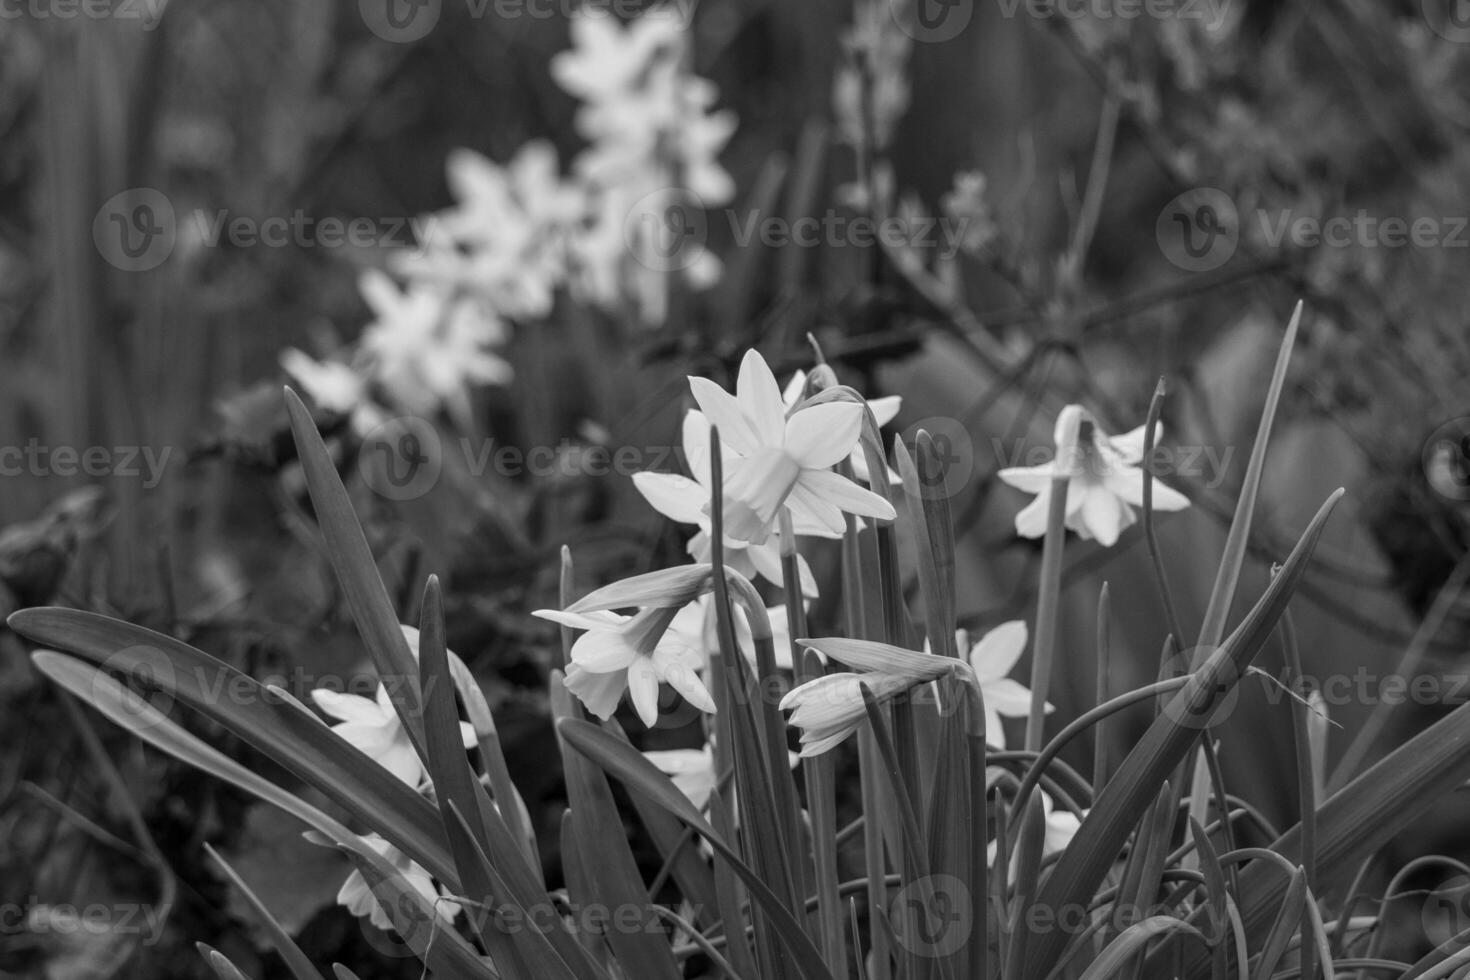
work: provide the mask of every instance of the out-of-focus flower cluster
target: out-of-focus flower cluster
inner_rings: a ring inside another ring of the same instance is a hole
[[[348,417],[360,432],[392,414],[430,415],[442,410],[460,425],[469,421],[469,393],[477,385],[506,383],[513,371],[498,351],[510,337],[512,325],[526,327],[551,316],[560,296],[599,308],[636,327],[662,324],[672,288],[708,288],[721,276],[719,261],[669,223],[690,216],[690,209],[729,203],[735,184],[717,158],[737,126],[732,111],[713,109],[717,93],[712,83],[691,73],[690,34],[674,7],[653,7],[625,24],[606,12],[582,10],[571,21],[572,47],[551,60],[554,81],[581,102],[574,122],[587,143],[564,174],[554,147],[541,139],[526,143],[503,165],[470,150],[457,150],[447,161],[448,182],[456,204],[420,224],[426,231],[415,249],[389,256],[388,271],[367,271],[358,286],[375,317],[356,344],[317,359],[293,347],[281,355],[282,367],[321,407]],[[675,262],[667,261],[671,249],[690,249]]]

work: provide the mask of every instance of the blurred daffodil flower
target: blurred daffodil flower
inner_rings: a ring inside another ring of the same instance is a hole
[[[1056,459],[1038,466],[1005,468],[997,474],[1005,482],[1036,497],[1015,518],[1016,533],[1026,538],[1044,537],[1054,477],[1062,476],[1068,479],[1065,526],[1086,540],[1094,538],[1105,547],[1115,544],[1122,531],[1137,521],[1133,508],[1142,506],[1144,427],[1140,427],[1120,436],[1108,437],[1078,406],[1069,406],[1059,415],[1056,427]],[[1155,510],[1178,511],[1190,505],[1186,497],[1155,479],[1152,504]]]

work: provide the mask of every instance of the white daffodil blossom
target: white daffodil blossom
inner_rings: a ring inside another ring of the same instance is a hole
[[[331,729],[402,781],[417,789],[428,783],[428,774],[391,700],[388,684],[380,682],[374,699],[320,688],[311,691],[311,698],[320,710],[339,722]],[[464,747],[469,750],[478,743],[472,725],[460,721],[461,736]],[[417,630],[404,626],[404,631],[416,661],[418,656]]]
[[[690,647],[701,653],[707,664],[710,651],[718,650],[716,614],[712,595],[706,593],[680,609],[671,621],[669,631]],[[768,607],[767,614],[770,623],[776,668],[784,670],[793,670],[789,624],[785,604]],[[754,642],[748,618],[742,605],[732,602],[734,628],[738,645],[748,662],[753,665],[756,661]]]
[[[1028,639],[1028,631],[1025,622],[1017,620],[1002,623],[988,632],[971,647],[967,630],[956,630],[956,648],[970,665],[983,702],[986,742],[997,749],[1005,749],[1006,743],[1001,717],[1028,717],[1032,693],[1019,682],[1009,676],[1024,650]],[[1055,709],[1048,703],[1044,709],[1048,714]],[[924,650],[932,652],[927,639]]]
[[[360,435],[368,433],[384,419],[384,412],[368,398],[369,381],[349,364],[336,360],[318,361],[297,348],[286,348],[279,356],[279,363],[286,372],[310,397],[317,406],[324,410],[347,418],[353,431]]]
[[[902,396],[885,396],[866,400],[868,409],[873,415],[877,426],[881,428],[893,420],[901,410]],[[783,391],[783,401],[789,411],[794,410],[804,397],[808,373],[799,369],[792,377]],[[849,454],[849,461],[856,477],[864,482],[870,482],[866,455],[860,443]],[[893,484],[902,483],[899,474],[888,468],[888,481]]]
[[[370,269],[360,278],[360,290],[376,315],[360,340],[373,377],[396,406],[410,413],[426,415],[442,407],[462,421],[469,416],[469,386],[480,383],[503,384],[511,379],[510,364],[486,348],[502,343],[506,336],[504,326],[487,307],[452,290],[419,283],[402,290],[384,273]]]
[[[868,719],[861,689],[865,685],[877,702],[953,673],[974,686],[975,682],[970,667],[961,661],[875,642],[837,638],[799,640],[800,644],[816,650],[821,654],[854,668],[856,672],[826,674],[800,685],[784,696],[778,708],[791,711],[790,723],[801,729],[801,756],[810,757],[822,754],[844,741]]]
[[[443,897],[427,871],[379,835],[370,834],[361,838],[364,844],[382,856],[398,873],[402,881],[422,896],[434,909],[446,928],[450,928],[460,909],[458,903]],[[353,915],[359,917],[368,916],[374,926],[386,930],[396,927],[359,870],[353,869],[339,890],[337,901]]]
[[[1054,478],[1060,474],[1068,479],[1065,526],[1086,540],[1094,538],[1105,547],[1115,544],[1121,532],[1138,520],[1133,508],[1142,506],[1144,427],[1110,438],[1077,406],[1071,405],[1059,415],[1056,427],[1057,458],[1039,466],[1005,468],[997,473],[1004,482],[1036,496],[1014,519],[1018,535],[1034,538],[1044,537]],[[1178,511],[1190,505],[1186,496],[1154,479],[1152,505],[1155,510]],[[1065,432],[1071,426],[1077,434],[1073,450],[1068,450]]]
[[[675,636],[668,635],[668,628],[678,609],[651,606],[630,617],[601,609],[585,613],[554,610],[535,610],[534,615],[584,632],[573,644],[565,686],[601,719],[610,718],[625,688],[639,717],[648,728],[654,727],[658,718],[658,690],[660,682],[668,683],[696,708],[711,714],[717,709],[698,673],[702,663],[700,655]]]
[[[395,268],[410,279],[455,288],[486,303],[496,313],[507,317],[539,319],[551,312],[555,290],[567,277],[567,255],[570,241],[587,216],[587,188],[578,180],[561,178],[555,149],[547,141],[537,140],[523,145],[505,167],[469,150],[452,151],[447,164],[448,181],[457,205],[435,215],[419,252],[399,255]]]
[[[704,811],[717,781],[712,746],[707,744],[700,749],[683,749],[646,751],[642,754],[671,780],[674,784],[698,810]]]
[[[710,426],[702,412],[691,410],[685,414],[682,429],[682,446],[693,478],[671,473],[643,472],[633,474],[633,483],[651,506],[674,522],[697,525],[701,530],[688,541],[687,552],[697,562],[709,562],[711,553],[710,519],[705,506],[712,500],[712,483],[709,464]],[[761,577],[778,586],[783,584],[780,532],[773,530],[771,536],[762,543],[751,543],[724,535],[724,558],[726,566],[750,579]],[[797,554],[797,565],[802,593],[811,599],[818,595],[815,579],[805,558]],[[795,533],[831,536],[826,527],[803,525]],[[722,455],[727,466],[740,457],[722,445]]]
[[[845,531],[844,512],[891,521],[897,515],[887,500],[832,471],[830,467],[848,456],[858,443],[865,409],[855,402],[829,402],[798,409],[788,417],[777,382],[761,354],[751,349],[743,359],[734,396],[707,379],[690,377],[691,388],[702,412],[739,459],[731,462],[724,483],[725,533],[738,540],[759,543],[769,536],[783,506],[790,510],[794,527],[820,525],[839,535]]]

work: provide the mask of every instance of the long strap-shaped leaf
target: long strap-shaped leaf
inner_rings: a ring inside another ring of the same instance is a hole
[[[1423,813],[1436,798],[1453,791],[1470,779],[1470,705],[1462,705],[1397,749],[1324,802],[1317,813],[1318,863],[1321,868],[1351,868],[1366,855],[1372,854]],[[1253,947],[1258,946],[1280,906],[1289,882],[1271,862],[1253,861],[1239,874],[1239,895],[1250,897],[1251,904],[1241,910],[1244,927]],[[1300,857],[1300,825],[1280,837],[1270,848],[1294,861]],[[1191,953],[1185,956],[1183,978],[1209,977],[1209,959]]]
[[[750,890],[752,901],[764,911],[801,974],[811,980],[833,980],[816,947],[773,892],[739,857],[668,778],[632,747],[585,721],[564,718],[556,724],[558,732],[566,743],[635,792],[654,802],[699,833],[728,864]]]
[[[107,718],[146,742],[291,814],[339,847],[350,852],[359,865],[375,868],[380,878],[397,874],[384,858],[366,845],[347,827],[310,804],[252,772],[199,739],[150,704],[138,702],[131,692],[108,674],[80,660],[54,651],[40,650],[31,656],[38,669],[54,682],[100,711]],[[496,974],[455,931],[442,932],[433,960],[425,963],[433,970],[443,968],[448,976],[494,979]]]
[[[318,789],[454,889],[459,883],[438,813],[428,801],[318,721],[268,691],[254,679],[186,643],[128,623],[85,611],[48,607],[19,610],[7,620],[13,630],[40,645],[67,651],[93,664],[123,674],[198,711]]]
[[[1251,660],[1263,646],[1290,599],[1331,512],[1344,491],[1338,490],[1323,504],[1265,593],[1231,636],[1192,676],[1190,682],[1176,695],[1121,764],[1042,887],[1037,900],[1041,907],[1055,909],[1086,907],[1125,841],[1151,804],[1173,769],[1183,760],[1198,738],[1200,722],[1207,721],[1226,693],[1235,687]],[[1024,977],[1044,978],[1062,952],[1068,938],[1058,929],[1029,936]]]
[[[326,542],[327,551],[354,620],[381,678],[399,681],[388,685],[389,695],[419,755],[427,762],[418,685],[418,669],[367,541],[333,461],[307,409],[295,392],[287,387],[285,397],[292,432],[318,522]]]

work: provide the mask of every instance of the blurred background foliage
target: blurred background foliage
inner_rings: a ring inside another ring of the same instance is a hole
[[[627,477],[580,473],[574,455],[598,446],[673,444],[691,372],[726,380],[744,348],[758,344],[782,374],[810,363],[809,333],[849,384],[905,398],[894,435],[922,425],[945,433],[967,473],[952,501],[961,538],[960,606],[972,628],[1028,615],[1040,548],[1011,530],[1020,497],[992,480],[1015,446],[1047,445],[1055,410],[1080,400],[1115,432],[1140,423],[1158,377],[1170,385],[1163,423],[1169,445],[1215,448],[1221,468],[1172,480],[1196,506],[1159,522],[1171,586],[1186,633],[1197,627],[1247,457],[1275,344],[1296,298],[1308,309],[1272,454],[1244,597],[1254,596],[1318,503],[1339,484],[1350,493],[1292,612],[1309,674],[1390,672],[1442,592],[1424,665],[1449,677],[1465,670],[1470,608],[1460,600],[1467,535],[1463,454],[1426,466],[1426,442],[1441,424],[1468,413],[1470,233],[1429,248],[1275,244],[1251,215],[1429,217],[1451,232],[1470,212],[1470,47],[1435,31],[1434,2],[1217,0],[1211,18],[1038,17],[1000,0],[976,0],[956,37],[907,51],[907,102],[886,149],[860,161],[833,112],[834,74],[853,56],[837,39],[855,15],[849,0],[705,0],[692,20],[694,71],[714,81],[740,125],[721,158],[739,188],[733,211],[794,217],[847,211],[846,185],[885,167],[901,214],[941,214],[962,170],[984,174],[978,241],[952,261],[859,248],[740,247],[730,222],[711,216],[708,243],[726,266],[719,285],[681,297],[665,323],[639,330],[561,300],[545,321],[518,324],[507,351],[515,382],[477,394],[475,421],[498,445],[557,446],[568,472],[537,476],[454,473],[424,499],[393,504],[354,484],[384,574],[413,622],[416,582],[433,570],[448,581],[451,642],[483,679],[517,781],[553,841],[561,797],[545,720],[544,680],[555,635],[526,611],[555,603],[560,545],[572,543],[581,585],[683,559],[683,539],[632,493]],[[548,60],[567,46],[567,17],[473,15],[474,6],[445,1],[439,25],[416,43],[388,43],[370,31],[352,0],[173,0],[160,23],[6,15],[0,28],[0,444],[170,448],[163,480],[7,475],[0,498],[0,575],[7,607],[56,602],[109,611],[178,635],[258,676],[349,675],[367,666],[319,546],[281,422],[279,352],[290,345],[322,353],[354,338],[371,314],[356,288],[361,271],[387,265],[382,249],[210,246],[186,220],[171,258],[152,272],[126,273],[106,263],[90,233],[100,204],[127,187],[159,188],[177,211],[402,220],[450,205],[445,157],[462,146],[504,163],[529,139],[549,139],[565,161],[580,148],[572,99],[551,81]],[[191,942],[204,939],[258,976],[274,975],[238,900],[202,865],[202,843],[218,843],[277,904],[315,959],[353,962],[362,977],[410,975],[412,961],[376,958],[371,937],[331,901],[346,870],[281,819],[110,732],[104,747],[126,793],[104,778],[86,726],[38,680],[10,635],[0,665],[0,903],[157,902],[160,860],[179,887],[163,937],[133,955],[124,976],[202,976]],[[1098,587],[1111,585],[1117,692],[1154,679],[1165,628],[1158,590],[1136,529],[1118,549],[1070,546],[1058,718],[1094,699],[1091,665]],[[1250,693],[1220,734],[1231,785],[1279,822],[1291,819],[1287,715]],[[1191,272],[1171,263],[1157,224],[1173,199],[1202,187],[1223,190],[1243,216],[1237,251],[1219,268]],[[95,976],[136,936],[75,936],[26,920],[0,935],[0,975]],[[1470,851],[1457,803],[1425,820],[1401,848]],[[1372,706],[1331,703],[1336,753],[1362,725]],[[1375,755],[1438,710],[1397,711]],[[344,472],[352,472],[353,437],[338,432]],[[1116,724],[1112,756],[1135,733]],[[836,555],[814,548],[818,574]]]

